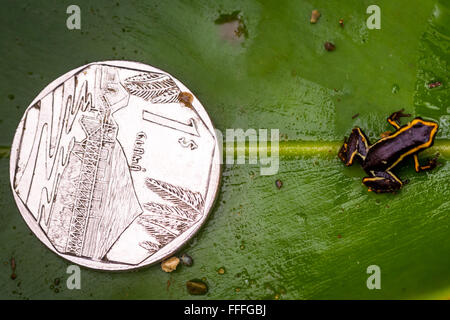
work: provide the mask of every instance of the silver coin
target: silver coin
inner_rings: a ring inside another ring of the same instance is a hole
[[[220,177],[220,150],[215,130],[204,108],[187,87],[168,73],[141,63],[125,61],[106,61],[89,64],[71,71],[52,82],[37,96],[27,109],[17,129],[11,150],[10,167],[10,181],[16,203],[25,221],[37,237],[49,248],[60,256],[80,265],[101,270],[127,270],[149,265],[171,255],[195,234],[205,221],[211,209],[218,190]]]

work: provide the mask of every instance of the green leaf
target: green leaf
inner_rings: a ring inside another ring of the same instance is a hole
[[[208,1],[78,1],[82,14],[82,29],[70,31],[65,27],[66,4],[56,0],[37,5],[35,1],[7,2],[0,13],[2,52],[0,85],[1,169],[0,204],[2,208],[0,230],[0,250],[2,258],[1,298],[90,298],[217,299],[318,299],[447,298],[450,294],[449,195],[448,178],[450,174],[449,81],[450,6],[442,0],[378,0],[377,4],[381,9],[381,30],[368,30],[366,8],[374,2],[366,0],[239,1],[227,0],[219,3]],[[280,144],[280,170],[276,176],[261,176],[258,165],[225,165],[220,193],[215,207],[204,227],[184,249],[195,260],[192,267],[181,266],[174,273],[166,274],[156,265],[135,272],[109,273],[82,269],[82,290],[68,290],[65,286],[67,262],[53,254],[30,233],[17,210],[9,188],[8,155],[15,128],[29,103],[45,85],[69,70],[89,62],[110,59],[136,60],[156,66],[172,74],[188,86],[202,102],[218,129],[237,128],[278,128],[283,138]],[[397,194],[371,194],[360,182],[365,173],[356,165],[348,169],[336,158],[337,148],[353,126],[360,126],[373,142],[390,127],[386,121],[387,115],[402,108],[412,114],[440,121],[439,141],[420,158],[441,152],[440,166],[431,172],[416,174],[411,161],[407,161],[395,173],[411,182]],[[223,38],[220,18],[238,13],[246,36],[235,41]],[[185,285],[188,280],[206,278],[209,289],[205,296],[189,296]],[[374,264],[381,267],[381,290],[367,290],[367,267]],[[318,9],[322,15],[316,25],[309,22],[312,9]],[[15,257],[17,280],[9,279],[11,257]],[[336,50],[328,53],[324,48],[325,41],[335,43]],[[427,85],[438,80],[443,84],[431,90]],[[283,188],[277,190],[275,179],[283,180]],[[55,293],[54,278],[62,280]],[[344,19],[344,27],[339,26],[339,19]]]

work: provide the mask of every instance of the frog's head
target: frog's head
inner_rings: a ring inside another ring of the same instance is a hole
[[[439,127],[438,123],[431,121],[426,121],[419,117],[417,117],[411,122],[410,126],[413,130],[416,139],[423,143],[422,148],[427,148],[433,145],[435,137]]]
[[[344,137],[344,142],[338,153],[338,157],[345,163],[347,162],[347,156],[348,148],[347,137]]]

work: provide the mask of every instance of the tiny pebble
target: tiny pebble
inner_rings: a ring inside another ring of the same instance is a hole
[[[171,272],[175,270],[180,262],[180,259],[177,257],[172,257],[166,260],[165,260],[161,263],[161,267],[163,271],[167,272]]]
[[[327,51],[334,51],[336,47],[335,46],[333,43],[329,42],[325,42],[324,46]]]
[[[189,293],[193,295],[203,295],[207,293],[208,292],[208,288],[206,284],[202,281],[196,280],[191,280],[186,283],[186,286]]]
[[[187,266],[192,266],[193,262],[193,261],[192,257],[185,253],[180,257],[182,263]]]
[[[343,27],[344,25],[344,21],[345,20],[341,19],[339,21],[340,26]]]

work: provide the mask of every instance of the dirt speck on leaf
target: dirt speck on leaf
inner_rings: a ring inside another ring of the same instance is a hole
[[[16,268],[16,262],[14,257],[12,257],[10,261],[11,265],[12,274],[11,275],[11,279],[14,280],[18,277],[17,276],[15,272]]]
[[[315,24],[317,22],[321,15],[319,11],[316,9],[312,11],[310,21],[311,24]]]
[[[277,188],[277,189],[281,189],[283,185],[283,182],[281,180],[277,179],[275,182],[275,184]]]
[[[439,87],[443,84],[442,83],[438,81],[431,83],[427,86],[431,89],[434,88]]]
[[[324,48],[328,51],[333,51],[337,48],[336,47],[333,43],[327,41],[326,43],[325,41]]]

